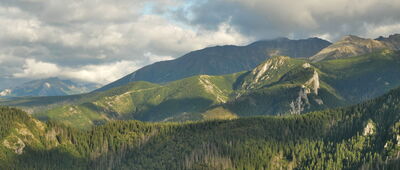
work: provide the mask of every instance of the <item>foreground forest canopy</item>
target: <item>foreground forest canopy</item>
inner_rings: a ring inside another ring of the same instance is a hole
[[[394,169],[400,168],[398,157],[400,153],[400,87],[379,98],[350,107],[314,112],[300,115],[252,117],[229,120],[222,120],[176,123],[146,123],[138,121],[112,121],[104,125],[94,127],[90,130],[80,130],[60,125],[56,122],[41,123],[21,110],[5,107],[0,108],[0,152],[0,169],[135,169],[356,169],[360,168],[369,169],[385,168]]]

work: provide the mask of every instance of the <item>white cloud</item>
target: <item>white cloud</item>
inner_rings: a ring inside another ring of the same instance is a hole
[[[183,0],[108,0],[101,1],[91,0],[81,1],[67,0],[63,1],[53,0],[5,0],[0,2],[0,54],[8,57],[1,57],[0,71],[9,71],[0,75],[14,75],[14,77],[35,78],[44,78],[48,76],[61,76],[80,79],[95,82],[106,83],[121,77],[138,68],[157,61],[172,59],[190,51],[214,45],[235,44],[243,44],[249,42],[249,39],[233,28],[229,22],[220,23],[217,30],[208,30],[200,27],[188,25],[172,19],[168,16],[171,11],[183,4]],[[37,66],[47,67],[50,69],[44,70]]]
[[[322,34],[315,34],[310,37],[317,37],[322,39],[327,40],[332,42],[334,38],[334,36],[333,36],[329,33],[326,33]]]
[[[366,25],[367,31],[364,35],[370,38],[375,38],[381,36],[387,36],[395,32],[400,33],[400,23],[396,23],[398,24],[379,25]]]
[[[108,64],[100,65],[89,65],[81,67],[76,69],[66,68],[65,69],[61,75],[61,77],[71,78],[74,79],[78,79],[84,81],[99,83],[104,84],[109,83],[118,79],[125,75],[130,73],[138,69],[138,67],[135,62],[131,61],[119,61],[117,62]]]
[[[15,73],[12,75],[17,78],[37,78],[60,77],[72,79],[77,79],[83,81],[105,84],[114,81],[119,78],[137,69],[138,67],[135,62],[131,61],[120,61],[108,64],[94,65],[87,65],[80,67],[76,68],[66,67],[61,67],[53,63],[49,63],[40,61],[36,61],[35,59],[26,59],[21,72]]]
[[[161,61],[170,60],[174,59],[173,57],[169,56],[159,56],[155,55],[150,52],[146,52],[144,55],[147,59],[148,58],[151,63],[153,63]]]
[[[34,59],[27,59],[26,58],[25,63],[23,66],[23,71],[19,73],[15,73],[14,76],[18,78],[37,77],[51,77],[56,75],[60,73],[62,71],[61,70],[56,64],[37,61]]]

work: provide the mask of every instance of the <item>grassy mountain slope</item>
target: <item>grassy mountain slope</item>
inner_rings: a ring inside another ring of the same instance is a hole
[[[266,62],[255,69],[244,78],[239,89],[236,97],[220,107],[231,111],[231,113],[243,116],[254,115],[267,115],[291,113],[296,114],[314,110],[317,110],[358,103],[381,95],[400,84],[400,53],[388,50],[384,50],[360,56],[333,60],[329,60],[311,64],[304,61],[291,59],[286,57],[281,58],[273,63],[280,63],[280,65],[271,65],[270,62]]]
[[[133,82],[127,85],[108,90],[103,92],[91,93],[83,95],[66,97],[60,97],[60,103],[53,103],[54,106],[48,105],[43,107],[52,108],[45,111],[41,110],[41,105],[37,106],[35,102],[41,98],[27,99],[27,103],[12,101],[8,105],[23,105],[28,109],[36,109],[40,110],[35,116],[43,120],[62,120],[65,124],[83,127],[87,127],[91,125],[101,123],[110,119],[134,119],[146,121],[171,121],[194,120],[202,119],[201,113],[205,111],[210,106],[226,102],[233,90],[233,85],[240,73],[223,76],[212,76],[202,75],[192,77],[162,85],[153,84],[145,82]]]
[[[99,89],[101,91],[126,84],[133,81],[146,81],[156,83],[163,83],[181,79],[197,75],[221,75],[250,70],[257,66],[260,63],[272,56],[287,55],[295,58],[302,57],[308,57],[313,55],[330,44],[328,41],[316,38],[312,38],[300,40],[290,40],[286,38],[280,38],[278,39],[259,41],[246,46],[221,46],[211,47],[196,51],[191,52],[181,57],[174,60],[158,62],[140,69],[122,78]]]
[[[314,65],[326,74],[321,79],[329,84],[337,90],[347,101],[358,102],[381,95],[389,89],[397,87],[400,82],[399,77],[400,67],[400,51],[383,50],[360,56],[345,59],[331,60],[318,63]]]
[[[298,114],[313,110],[317,110],[325,108],[329,108],[342,105],[344,101],[338,93],[336,93],[335,89],[321,79],[321,77],[324,73],[314,66],[309,63],[305,60],[298,60],[287,57],[275,57],[259,66],[246,76],[239,85],[235,98],[224,104],[220,107],[227,109],[240,116],[261,115],[294,114]]]
[[[373,169],[387,167],[399,168],[398,157],[400,150],[400,89],[396,89],[381,97],[354,106],[338,109],[334,109],[299,115],[292,115],[277,117],[253,117],[228,120],[220,120],[184,123],[144,123],[137,121],[114,121],[87,131],[70,129],[53,123],[41,124],[21,112],[14,109],[4,108],[0,110],[1,117],[0,124],[3,133],[1,137],[0,168],[5,169],[15,168],[30,169],[85,169],[89,167],[97,169],[356,169],[360,168]],[[30,127],[27,131],[22,127]]]

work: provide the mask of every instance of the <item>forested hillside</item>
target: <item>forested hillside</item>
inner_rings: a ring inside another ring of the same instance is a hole
[[[1,137],[1,169],[10,169],[14,168],[25,169],[85,169],[89,167],[93,169],[243,169],[350,169],[365,168],[374,169],[381,167],[399,168],[398,159],[400,144],[400,89],[396,89],[379,98],[346,108],[326,110],[299,115],[255,117],[235,119],[179,123],[145,123],[137,121],[112,121],[104,125],[95,127],[90,130],[78,130],[60,125],[56,122],[40,123],[20,110],[1,107],[0,117]]]

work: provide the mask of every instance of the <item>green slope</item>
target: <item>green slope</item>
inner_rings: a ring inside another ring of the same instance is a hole
[[[316,63],[307,63],[307,61],[295,59],[291,59],[287,57],[276,57],[262,64],[244,77],[238,88],[236,97],[220,107],[230,110],[232,114],[236,114],[241,116],[258,115],[272,115],[290,113],[304,113],[304,112],[353,104],[373,98],[383,94],[393,88],[400,85],[400,53],[389,50],[384,50],[360,56],[324,61]],[[274,59],[277,64],[270,64]]]
[[[355,103],[381,95],[388,90],[398,86],[400,82],[399,76],[400,68],[400,55],[399,51],[383,50],[365,55],[343,59],[326,61],[314,64],[327,75],[320,78],[332,86],[345,98],[350,102]]]
[[[208,76],[204,75],[192,77],[162,85],[153,84],[145,82],[134,82],[127,85],[102,92],[92,93],[77,97],[78,99],[66,100],[47,110],[41,111],[34,115],[42,120],[58,120],[62,121],[66,124],[81,127],[87,127],[94,124],[98,124],[111,119],[134,119],[146,121],[171,121],[194,120],[202,119],[201,113],[205,111],[210,106],[226,102],[233,90],[233,85],[240,73],[223,76]]]
[[[1,169],[85,169],[89,168],[96,169],[358,169],[362,167],[366,169],[375,169],[379,167],[399,167],[397,156],[400,152],[400,89],[396,89],[379,98],[346,108],[328,110],[299,115],[292,115],[277,117],[253,117],[228,120],[207,121],[186,123],[145,123],[137,121],[114,121],[87,131],[71,129],[53,123],[41,124],[20,111],[14,109],[2,108],[0,112],[1,116],[0,125],[2,129],[0,153]]]

